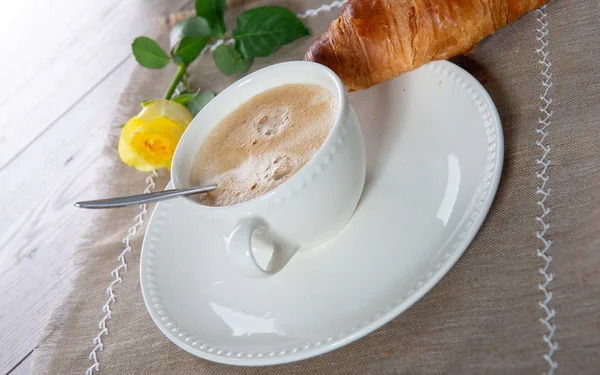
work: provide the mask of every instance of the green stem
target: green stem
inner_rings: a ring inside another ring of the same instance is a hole
[[[183,64],[178,66],[178,69],[176,74],[171,82],[169,87],[166,92],[164,96],[164,99],[170,100],[178,84],[179,84],[183,77],[186,72],[186,70],[187,66]]]

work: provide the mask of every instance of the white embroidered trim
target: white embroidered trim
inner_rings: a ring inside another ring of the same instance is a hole
[[[551,308],[552,292],[548,289],[554,278],[553,273],[547,272],[552,261],[552,256],[548,254],[552,241],[546,238],[546,233],[550,226],[546,221],[550,211],[546,201],[551,191],[547,185],[549,177],[547,172],[550,164],[549,155],[551,149],[549,144],[545,143],[551,121],[552,112],[549,108],[552,102],[549,91],[553,84],[551,70],[552,66],[547,49],[548,45],[548,25],[546,9],[545,5],[536,11],[539,27],[537,31],[537,39],[540,43],[540,47],[535,50],[540,57],[539,62],[542,66],[541,74],[544,91],[540,96],[541,102],[539,109],[541,113],[536,131],[540,135],[536,143],[542,152],[542,156],[535,161],[543,168],[535,174],[542,181],[536,193],[540,198],[537,203],[541,211],[541,215],[535,219],[541,224],[541,231],[537,231],[536,235],[543,245],[543,249],[538,248],[537,255],[543,259],[545,265],[538,270],[543,277],[543,282],[538,285],[544,296],[543,301],[538,301],[546,316],[539,319],[547,331],[543,336],[543,341],[548,345],[548,352],[542,356],[548,364],[549,368],[545,375],[553,375],[559,363],[552,358],[558,348],[558,344],[553,340],[557,326],[552,321],[556,314],[555,308]]]
[[[313,9],[307,9],[304,13],[300,13],[296,15],[299,19],[304,19],[315,16],[322,12],[326,11],[330,11],[335,8],[340,8],[346,4],[347,0],[335,0],[328,4],[324,4],[317,8]],[[228,39],[224,42],[223,40],[218,40],[214,43],[206,46],[200,54],[202,55],[208,51],[213,52],[216,48],[222,44],[230,45],[234,43],[234,39]]]
[[[310,9],[301,14],[297,14],[297,18],[304,19],[310,17],[315,16],[324,11],[330,11],[334,8],[339,8],[346,4],[347,0],[339,1],[335,0],[337,1],[333,1],[329,4],[325,4],[315,9]]]
[[[132,227],[130,227],[127,234],[122,241],[125,247],[117,259],[120,263],[111,273],[113,279],[105,291],[109,297],[101,309],[105,314],[99,323],[99,327],[100,331],[93,340],[94,347],[89,355],[89,360],[94,363],[86,370],[86,375],[91,375],[94,371],[99,372],[100,366],[97,356],[97,352],[103,350],[104,346],[101,337],[108,335],[107,321],[111,319],[112,315],[111,305],[115,302],[116,297],[112,288],[118,283],[122,283],[123,281],[120,275],[121,270],[127,271],[127,265],[125,256],[131,252],[130,239],[136,235],[138,230],[144,223],[144,219],[147,213],[147,204],[140,205],[141,211],[134,217],[135,223]],[[147,185],[143,192],[148,193],[152,192],[155,188],[154,177],[159,176],[154,170],[145,180]]]

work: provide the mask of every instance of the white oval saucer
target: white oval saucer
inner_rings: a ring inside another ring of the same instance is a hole
[[[367,183],[360,203],[352,220],[339,235],[319,248],[297,254],[280,274],[264,279],[249,279],[238,274],[227,260],[223,239],[195,214],[193,208],[178,199],[159,203],[151,218],[143,245],[141,259],[141,286],[147,309],[159,329],[173,342],[190,353],[212,361],[237,365],[272,365],[304,359],[339,348],[377,329],[415,303],[443,277],[466,249],[481,225],[490,207],[499,182],[503,156],[503,135],[497,111],[487,92],[470,74],[448,62],[435,62],[386,83],[352,95],[364,126],[368,157]]]

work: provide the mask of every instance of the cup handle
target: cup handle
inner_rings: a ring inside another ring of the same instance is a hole
[[[229,257],[239,272],[245,276],[253,278],[263,278],[271,276],[280,271],[289,261],[298,249],[297,247],[281,245],[279,242],[268,235],[268,227],[264,221],[258,218],[247,218],[239,221],[228,238],[227,245],[227,252]],[[267,247],[272,249],[272,255],[266,267],[262,268],[257,262],[252,251],[252,243],[253,239],[255,247],[263,248]]]

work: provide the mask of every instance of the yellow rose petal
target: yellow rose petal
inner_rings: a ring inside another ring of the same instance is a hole
[[[170,168],[173,155],[183,131],[182,127],[170,120],[164,117],[159,117],[139,128],[133,133],[130,144],[136,154],[143,155],[145,162],[160,167]]]
[[[181,104],[162,99],[157,99],[148,104],[138,115],[130,119],[123,129],[119,142],[119,154],[123,162],[142,171],[149,171],[163,167],[170,168],[174,152],[181,137],[192,117],[188,110]]]
[[[180,125],[185,129],[192,120],[192,116],[184,105],[168,100],[162,99],[157,99],[144,108],[142,110],[138,115],[139,118],[148,123],[154,119],[160,117],[165,117]]]
[[[146,163],[142,157],[137,153],[131,145],[132,134],[145,124],[143,121],[136,117],[133,117],[127,122],[122,131],[118,146],[118,152],[121,159],[124,163],[139,170],[146,171],[151,171],[155,169],[153,165]]]

